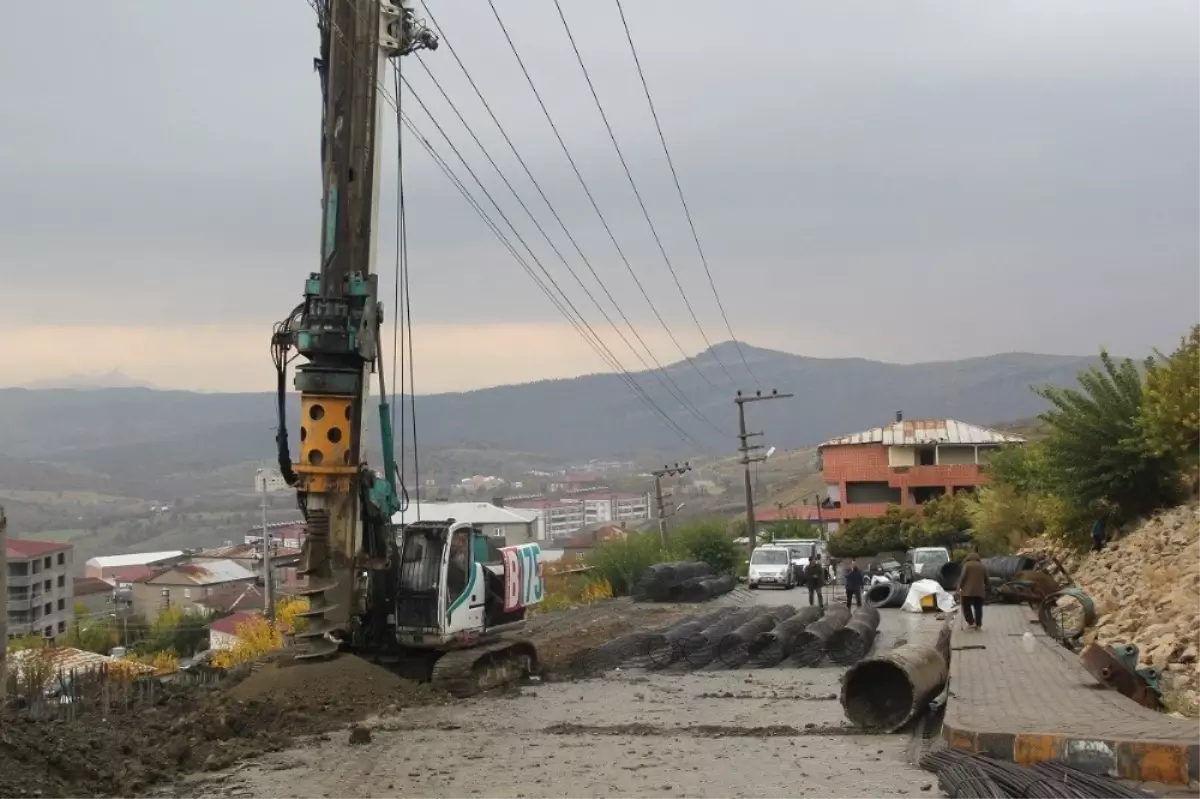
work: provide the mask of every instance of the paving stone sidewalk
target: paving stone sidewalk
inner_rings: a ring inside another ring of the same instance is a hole
[[[1034,621],[1034,612],[1025,606],[989,605],[984,610],[984,630],[975,632],[964,629],[960,618],[955,618],[951,642],[950,693],[943,730],[949,745],[1026,763],[1058,758],[1088,770],[1132,780],[1184,785],[1200,777],[1200,728],[1194,720],[1180,719],[1144,708],[1117,692],[1101,689],[1078,662],[1078,657],[1049,638]],[[1035,651],[1026,652],[1021,642],[1025,631],[1035,635]]]

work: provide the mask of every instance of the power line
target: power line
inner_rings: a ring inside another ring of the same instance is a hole
[[[558,285],[471,168],[453,142],[431,116],[432,121],[454,153],[517,240],[542,272],[546,279],[562,298],[560,303],[551,291],[537,276],[499,228],[489,221],[489,225],[500,234],[502,240],[530,275],[555,303],[558,308],[610,366],[649,407],[660,415],[685,442],[695,447],[699,443],[684,430],[652,399],[623,366]],[[419,131],[408,116],[404,113],[404,125],[422,140],[431,155],[435,154],[431,144]],[[452,174],[449,165],[437,154],[436,159]],[[469,193],[459,179],[455,178],[456,183]],[[487,213],[479,206],[479,210],[487,220]]]
[[[540,108],[582,188],[622,261],[658,321],[677,348],[686,362],[713,388],[718,388],[704,371],[699,368],[684,348],[650,297],[617,240],[562,136],[516,46],[496,8],[493,0],[488,0],[492,12]],[[430,13],[430,21],[436,22]]]
[[[672,264],[637,186],[603,107],[561,6],[560,0],[554,0],[556,9],[589,89],[623,169],[650,229],[656,244],[684,301],[685,305],[703,340],[731,385],[734,381],[729,371],[712,346],[711,342],[699,320]]]
[[[457,176],[399,105],[388,93],[385,87],[376,80],[376,91],[396,111],[404,127],[409,129],[489,228],[556,307],[598,354],[652,411],[656,412],[688,446],[698,449],[698,442],[677,424],[645,391],[620,363],[574,306],[515,228],[451,140],[433,117],[429,117],[459,160],[491,204],[571,310],[579,317],[577,321],[536,274]],[[318,8],[315,0],[307,0],[318,16],[319,22],[328,22],[334,34],[347,41],[339,27]],[[352,65],[356,70],[363,71],[356,59]]]
[[[668,147],[638,54],[632,38],[631,32],[620,0],[615,1],[631,52],[670,171],[695,244],[709,283],[726,327],[747,372],[755,383],[760,384],[749,365],[740,342],[733,330],[718,291],[707,259],[700,242],[696,228],[682,189],[680,180]]]
[[[498,120],[461,61],[459,63],[494,122],[550,212],[601,289],[627,327],[655,364],[653,368],[636,348],[584,282],[551,238],[486,148],[428,66],[418,56],[418,61],[431,81],[535,227],[572,277],[608,323],[643,366],[686,410],[721,435],[725,432],[694,405],[670,375],[665,370],[585,254]],[[428,115],[429,111],[406,77],[403,81]]]

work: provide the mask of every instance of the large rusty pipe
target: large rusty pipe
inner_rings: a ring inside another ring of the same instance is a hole
[[[841,703],[847,718],[854,725],[868,731],[889,733],[898,731],[925,709],[942,688],[948,676],[947,662],[935,647],[908,644],[879,655],[865,659],[850,667],[842,680]]]
[[[880,619],[879,611],[869,604],[855,611],[845,626],[834,631],[829,637],[826,643],[826,652],[832,662],[839,665],[849,665],[863,659],[870,650],[874,642]]]
[[[829,608],[821,618],[809,625],[795,637],[790,661],[797,666],[815,666],[824,658],[826,651],[826,644],[830,635],[849,621],[851,611],[844,605],[838,604]]]
[[[770,607],[767,613],[754,617],[726,635],[719,641],[717,649],[717,661],[726,668],[737,668],[743,665],[749,660],[751,643],[761,634],[774,628],[780,622],[795,614],[795,610],[791,605]]]
[[[793,616],[781,622],[773,629],[758,635],[750,645],[750,661],[755,667],[764,668],[776,666],[791,655],[794,640],[807,626],[820,618],[824,612],[824,608],[820,606],[810,606],[802,609]]]

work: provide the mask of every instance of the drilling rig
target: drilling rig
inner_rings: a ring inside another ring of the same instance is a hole
[[[498,547],[480,530],[452,519],[392,524],[406,503],[396,460],[380,335],[384,317],[375,269],[384,95],[380,89],[390,63],[421,50],[436,51],[439,38],[419,20],[406,0],[313,0],[321,36],[320,55],[314,61],[323,96],[321,159],[323,190],[320,267],[305,280],[302,302],[274,329],[271,346],[277,379],[277,455],[282,476],[295,490],[307,527],[300,567],[309,604],[303,630],[295,634],[297,660],[328,659],[347,649],[399,667],[465,695],[515,679],[537,669],[537,653],[530,641],[509,637],[523,625],[526,611],[543,598],[538,545]],[[291,457],[286,418],[288,365],[297,355],[305,360],[295,368],[294,387],[300,394],[298,458]],[[379,388],[378,415],[383,471],[374,471],[366,462],[369,399],[374,379]]]

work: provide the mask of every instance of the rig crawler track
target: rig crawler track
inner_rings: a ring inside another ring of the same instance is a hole
[[[522,677],[535,672],[538,666],[536,649],[532,643],[522,639],[496,642],[467,649],[449,651],[438,658],[430,672],[430,683],[458,698],[463,698],[519,681]]]

